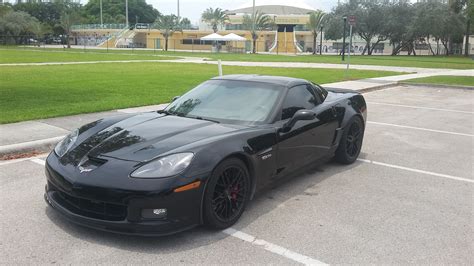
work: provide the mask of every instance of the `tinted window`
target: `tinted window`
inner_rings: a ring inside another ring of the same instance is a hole
[[[261,123],[265,121],[271,114],[281,93],[284,91],[281,87],[270,84],[254,82],[223,80],[211,80],[203,83],[171,103],[166,109],[170,113],[182,116],[194,118],[198,117],[211,119],[221,121],[227,123],[242,123],[246,124]]]
[[[317,85],[313,83],[313,85],[312,83],[314,89],[316,93],[319,97],[321,100],[321,102],[324,102],[325,98],[326,99],[328,92],[324,89],[318,85]]]
[[[281,119],[283,120],[291,118],[298,110],[305,109],[313,109],[318,103],[312,91],[308,86],[304,85],[300,85],[290,89],[284,101],[282,109],[282,115]]]

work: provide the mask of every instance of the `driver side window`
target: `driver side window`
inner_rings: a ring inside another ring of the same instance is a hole
[[[283,103],[282,108],[282,113],[281,120],[289,119],[299,110],[303,109],[307,109],[312,110],[318,103],[318,102],[310,86],[304,85],[299,85],[290,89]]]

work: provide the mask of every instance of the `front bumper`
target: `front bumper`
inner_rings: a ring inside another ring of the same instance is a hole
[[[123,234],[150,236],[162,236],[180,232],[201,224],[201,210],[204,188],[204,181],[199,188],[181,192],[173,192],[174,187],[164,187],[158,191],[154,188],[149,191],[127,190],[93,186],[89,184],[79,184],[67,178],[65,172],[61,173],[55,169],[62,171],[61,167],[52,168],[51,164],[55,165],[56,160],[50,156],[46,163],[47,184],[45,190],[44,198],[51,207],[72,222],[83,226],[100,230]],[[144,218],[142,213],[143,209],[167,209],[167,215],[158,219]],[[196,178],[203,180],[208,175],[204,175]]]

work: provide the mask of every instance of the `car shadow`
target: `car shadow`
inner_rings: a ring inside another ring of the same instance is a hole
[[[221,231],[209,229],[203,226],[199,226],[187,231],[168,236],[156,237],[150,237],[123,235],[101,231],[77,225],[67,220],[49,206],[45,207],[45,213],[50,220],[58,227],[71,236],[80,240],[134,252],[155,254],[159,253],[166,254],[195,249],[215,243],[230,236]],[[341,165],[330,160],[326,160],[312,166],[304,169],[295,174],[277,182],[273,185],[259,192],[248,205],[246,210],[241,218],[233,227],[238,230],[244,230],[250,224],[266,214],[277,208],[284,202],[293,199],[304,200],[304,197],[310,197],[318,194],[312,191],[320,183],[326,179],[339,173],[349,171],[353,168],[358,166],[362,163],[356,162],[350,165]]]

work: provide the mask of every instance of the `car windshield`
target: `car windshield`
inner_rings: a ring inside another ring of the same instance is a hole
[[[165,109],[168,113],[193,118],[213,120],[219,122],[241,124],[258,124],[266,121],[272,112],[281,93],[283,91],[280,86],[266,83],[242,81],[218,80],[211,80],[201,84],[176,100]]]

